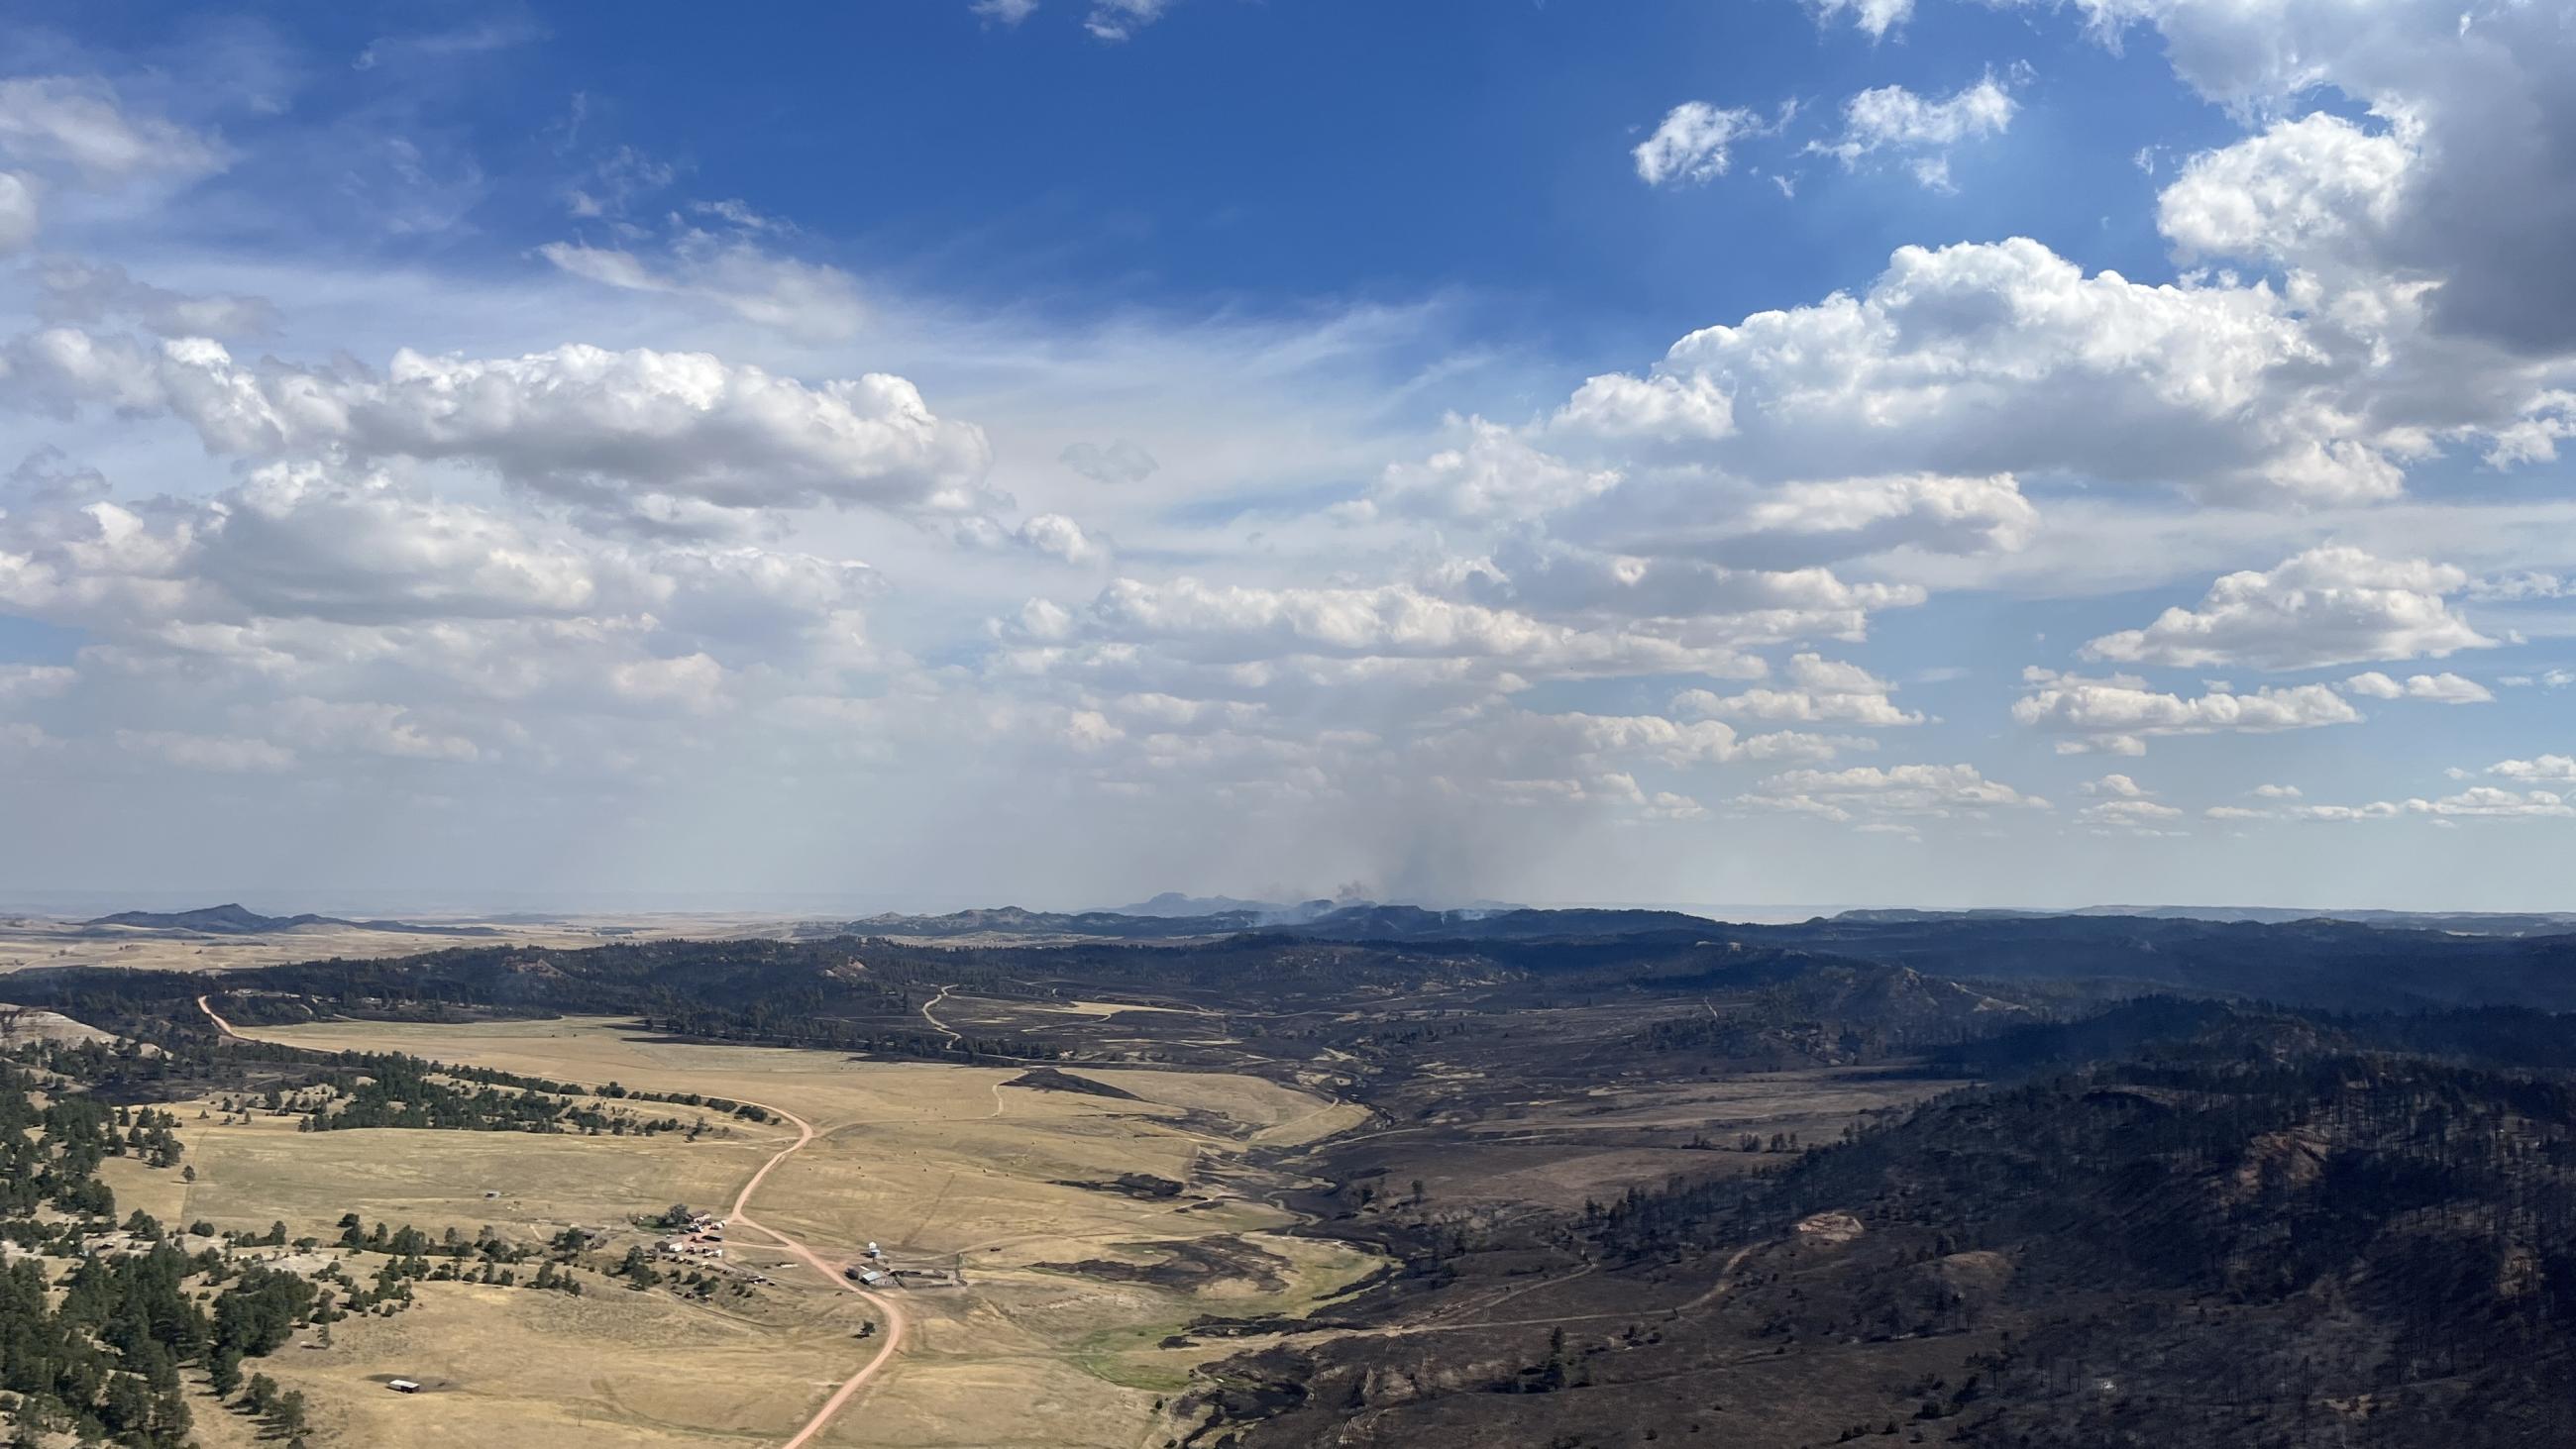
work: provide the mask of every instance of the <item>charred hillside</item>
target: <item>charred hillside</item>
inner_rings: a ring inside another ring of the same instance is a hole
[[[1960,1088],[1764,1173],[1702,1172],[1626,1193],[1552,1227],[1526,1215],[1430,1235],[1403,1280],[1353,1302],[1347,1337],[1292,1339],[1208,1374],[1209,1443],[1475,1445],[1611,1446],[1672,1440],[1786,1448],[1864,1439],[1988,1446],[2517,1446],[2555,1443],[2576,1412],[2566,1348],[2576,1327],[2576,1083],[2564,1077],[2356,1046],[2396,1034],[2444,1044],[2455,1056],[2530,1055],[2537,1026],[2516,1013],[2468,1012],[2326,1024],[2304,1015],[2164,1000],[2116,1009],[2107,1023],[2022,1025],[2004,1035],[2137,1049],[2137,1057],[2052,1069],[2017,1084]]]

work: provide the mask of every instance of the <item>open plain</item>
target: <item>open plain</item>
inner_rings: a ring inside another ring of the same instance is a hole
[[[1217,1348],[1160,1346],[1197,1314],[1293,1314],[1377,1266],[1370,1253],[1338,1243],[1276,1236],[1296,1215],[1246,1192],[1245,1151],[1256,1134],[1338,1116],[1332,1101],[1256,1079],[1187,1072],[1085,1071],[1131,1098],[1011,1086],[1016,1069],[854,1061],[829,1053],[658,1041],[620,1019],[424,1026],[351,1022],[245,1031],[256,1038],[322,1050],[390,1051],[551,1079],[764,1103],[810,1120],[816,1139],[768,1174],[751,1205],[764,1224],[853,1265],[873,1240],[890,1266],[963,1283],[898,1289],[910,1334],[886,1371],[809,1442],[916,1446],[1104,1445],[1143,1443],[1160,1407]],[[276,1355],[267,1371],[306,1394],[336,1442],[406,1446],[498,1441],[508,1424],[528,1443],[782,1443],[879,1346],[856,1337],[876,1313],[797,1270],[785,1252],[736,1236],[731,1263],[773,1279],[748,1296],[700,1303],[617,1287],[575,1298],[443,1282],[423,1283],[413,1311],[340,1324],[329,1346]],[[753,1170],[795,1135],[790,1126],[726,1120],[698,1139],[388,1129],[300,1134],[292,1117],[200,1121],[181,1107],[193,1183],[133,1171],[111,1181],[124,1200],[161,1218],[329,1238],[340,1216],[539,1242],[573,1226],[598,1229],[607,1257],[655,1235],[629,1221],[679,1202],[721,1210]],[[1132,1195],[1113,1186],[1125,1174],[1186,1185],[1168,1198]],[[433,1386],[414,1396],[385,1390],[396,1375]]]

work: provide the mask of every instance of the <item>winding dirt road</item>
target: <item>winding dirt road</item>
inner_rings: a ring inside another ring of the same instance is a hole
[[[756,1231],[810,1267],[836,1290],[854,1293],[885,1315],[881,1346],[875,1356],[840,1385],[782,1449],[801,1449],[816,1437],[847,1404],[861,1392],[894,1357],[906,1331],[906,1319],[900,1307],[888,1298],[865,1290],[848,1280],[842,1271],[806,1245],[754,1220],[747,1209],[752,1195],[773,1168],[809,1144],[816,1137],[813,1128],[803,1118],[767,1103],[749,1103],[795,1124],[799,1133],[797,1140],[768,1159],[742,1186],[729,1213],[730,1224]]]
[[[817,1135],[810,1122],[775,1105],[736,1098],[795,1125],[798,1139],[769,1157],[742,1186],[728,1213],[729,1224],[756,1232],[818,1273],[833,1290],[853,1293],[885,1315],[878,1353],[841,1383],[782,1449],[804,1449],[892,1361],[903,1340],[908,1322],[900,1306],[887,1297],[867,1291],[845,1278],[842,1265],[835,1265],[809,1246],[757,1221],[749,1214],[749,1200],[772,1170],[814,1141]],[[251,1041],[211,1007],[209,996],[200,995],[196,1004],[224,1037]]]

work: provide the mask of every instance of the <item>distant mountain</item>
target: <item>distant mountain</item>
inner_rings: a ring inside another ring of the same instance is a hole
[[[1200,917],[1224,914],[1243,913],[1262,915],[1284,912],[1289,908],[1278,903],[1221,896],[1197,897],[1166,891],[1140,903],[1111,908],[1106,914],[1145,917]]]
[[[2413,912],[2371,909],[2312,909],[2251,907],[2154,906],[2150,907],[2096,906],[2070,914],[2271,924],[2324,920],[2404,930],[2440,931],[2461,934],[2507,936],[2576,934],[2576,912]]]
[[[927,939],[978,937],[1035,938],[1079,938],[1109,941],[1151,941],[1225,935],[1251,930],[1262,922],[1261,911],[1233,910],[1201,915],[1161,915],[1103,911],[1071,913],[1030,911],[1016,906],[961,911],[935,916],[884,913],[848,922],[842,929],[856,935]]]
[[[2109,917],[2148,920],[2279,925],[2310,921],[2330,921],[2403,930],[2443,931],[2458,934],[2504,936],[2576,934],[2576,912],[2413,912],[2373,909],[2319,909],[2280,907],[2219,907],[2180,905],[2099,905],[2069,910],[1981,908],[1944,911],[1904,908],[1870,908],[1841,911],[1829,919],[1833,922],[1872,925],[1959,921],[2029,920]]]
[[[488,937],[499,932],[484,926],[430,926],[387,920],[357,921],[308,913],[288,917],[264,916],[233,902],[217,906],[173,912],[127,911],[100,917],[81,923],[88,928],[110,927],[174,931],[205,935],[257,935],[282,933],[308,928],[360,929],[390,933]]]
[[[1675,911],[1616,909],[1536,909],[1519,907],[1436,910],[1404,905],[1367,905],[1343,908],[1302,922],[1271,927],[1301,936],[1348,941],[1445,941],[1563,940],[1679,932],[1705,936],[1718,930],[1717,922]]]
[[[2157,991],[2369,1010],[2412,1009],[2435,1005],[2518,1005],[2576,1011],[2576,933],[2497,935],[2308,918],[2275,925],[2169,916],[2072,915],[1836,918],[1779,926],[1726,926],[1711,929],[1746,944],[1826,952],[1897,964],[1957,980],[2090,982],[2095,991],[2135,994]]]

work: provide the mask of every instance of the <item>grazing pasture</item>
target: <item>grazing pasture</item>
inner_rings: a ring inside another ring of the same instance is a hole
[[[1316,1094],[1249,1077],[1174,1071],[1080,1069],[1126,1097],[1008,1085],[1021,1069],[857,1061],[834,1054],[663,1041],[621,1019],[428,1025],[346,1022],[248,1031],[251,1036],[325,1050],[386,1050],[588,1085],[727,1097],[795,1112],[818,1136],[764,1179],[753,1204],[762,1222],[842,1261],[877,1241],[886,1265],[964,1284],[900,1288],[910,1336],[888,1368],[813,1443],[934,1446],[1139,1445],[1155,1421],[1154,1403],[1228,1346],[1161,1346],[1199,1313],[1296,1314],[1383,1261],[1362,1247],[1277,1235],[1295,1216],[1261,1198],[1255,1140],[1302,1139],[1364,1115]],[[508,1440],[568,1444],[782,1443],[876,1347],[857,1337],[872,1310],[787,1266],[787,1254],[738,1234],[728,1261],[775,1279],[750,1295],[696,1303],[599,1279],[580,1297],[429,1281],[410,1312],[337,1324],[330,1348],[285,1350],[262,1365],[282,1386],[303,1389],[331,1441],[410,1448]],[[641,1137],[380,1129],[301,1134],[290,1116],[225,1122],[179,1109],[195,1182],[133,1179],[134,1203],[163,1218],[332,1238],[339,1216],[540,1241],[571,1224],[606,1230],[597,1254],[610,1259],[658,1235],[629,1221],[677,1202],[719,1209],[793,1130],[660,1103],[627,1103],[640,1113],[710,1119],[708,1134]],[[250,1443],[249,1421],[207,1412],[206,1443]],[[1121,1178],[1179,1184],[1168,1195],[1120,1189]],[[393,1376],[423,1382],[419,1395],[389,1391]]]

